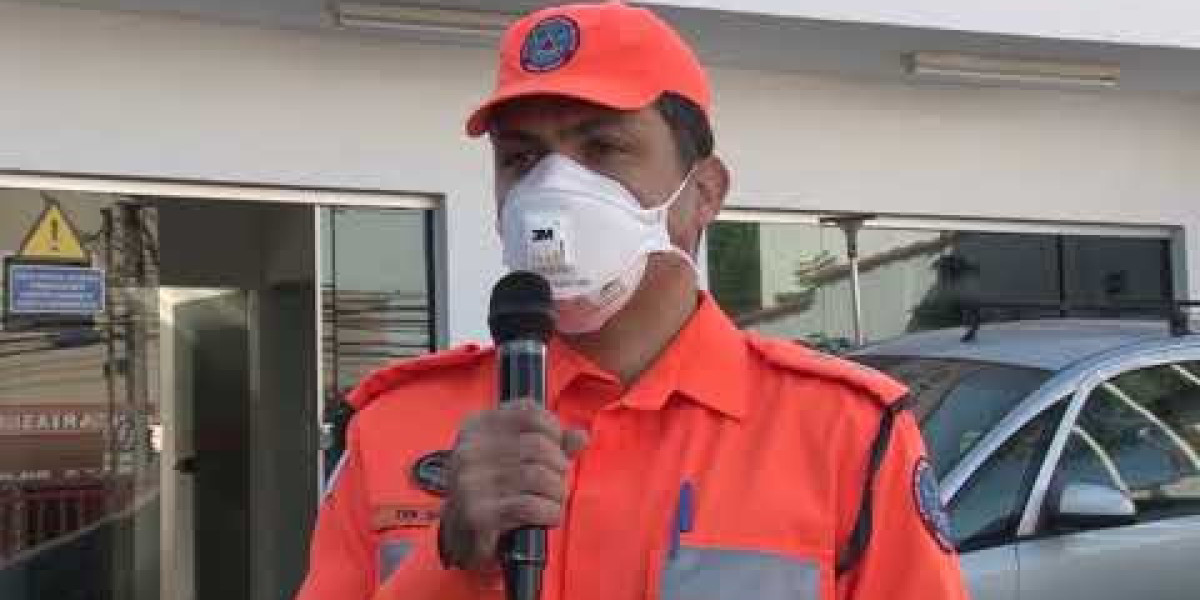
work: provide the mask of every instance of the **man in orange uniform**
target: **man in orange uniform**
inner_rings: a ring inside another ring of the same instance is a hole
[[[730,177],[713,150],[708,79],[685,42],[651,12],[617,3],[568,5],[541,10],[515,23],[503,39],[496,93],[467,122],[469,135],[489,134],[494,151],[496,195],[506,264],[545,275],[553,288],[558,332],[550,341],[546,410],[526,405],[497,408],[494,350],[471,345],[386,368],[371,375],[349,398],[360,410],[350,425],[346,455],[320,513],[302,600],[504,598],[495,557],[498,536],[518,526],[550,528],[543,596],[546,600],[830,599],[937,600],[966,597],[933,477],[914,420],[902,407],[903,387],[876,372],[790,344],[739,331],[698,286],[694,259],[703,231],[722,207]]]

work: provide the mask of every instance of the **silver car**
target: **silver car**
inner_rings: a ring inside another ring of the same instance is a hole
[[[910,334],[858,351],[851,357],[888,373],[912,387],[913,407],[921,424],[975,600],[1107,599],[1200,599],[1200,335],[1168,331],[1166,324],[1153,322],[1063,319],[984,325],[973,341],[965,341],[963,328]]]

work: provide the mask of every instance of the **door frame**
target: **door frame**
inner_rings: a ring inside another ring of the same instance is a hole
[[[1045,503],[1053,476],[1074,426],[1088,398],[1097,387],[1123,373],[1186,360],[1200,360],[1200,344],[1146,350],[1135,354],[1115,357],[1091,368],[1089,374],[1079,382],[1059,423],[1027,499],[1017,531],[1018,540],[1038,535],[1037,526],[1045,509]]]
[[[1169,225],[1128,224],[1116,223],[1094,223],[1070,221],[1026,221],[1014,219],[963,218],[913,215],[887,215],[861,214],[869,219],[864,223],[864,228],[878,229],[929,230],[944,230],[1001,233],[1102,236],[1162,239],[1175,241],[1181,227]],[[717,221],[808,224],[816,226],[821,225],[820,218],[832,216],[852,216],[857,213],[846,213],[838,211],[791,211],[775,209],[731,207],[722,210],[718,216]]]

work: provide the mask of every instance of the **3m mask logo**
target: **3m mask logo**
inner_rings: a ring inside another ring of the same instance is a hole
[[[537,214],[527,217],[526,228],[529,242],[527,246],[528,258],[528,267],[545,275],[566,271],[572,267],[572,253],[570,247],[571,235],[567,217],[559,214]]]

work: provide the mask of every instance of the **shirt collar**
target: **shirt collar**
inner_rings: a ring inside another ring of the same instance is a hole
[[[622,396],[622,402],[630,408],[659,411],[676,391],[688,399],[738,420],[746,414],[747,348],[741,333],[721,310],[709,293],[701,292],[697,308],[682,329],[654,362]],[[616,384],[616,378],[598,367],[557,338],[550,341],[550,355],[553,359],[548,379],[548,390],[554,400],[578,377],[588,376]]]
[[[557,336],[553,336],[548,343],[547,357],[550,362],[547,377],[547,384],[548,400],[552,403],[557,402],[564,390],[577,379],[585,377],[608,382],[616,386],[620,385],[616,377],[600,368],[584,356],[579,353]]]

